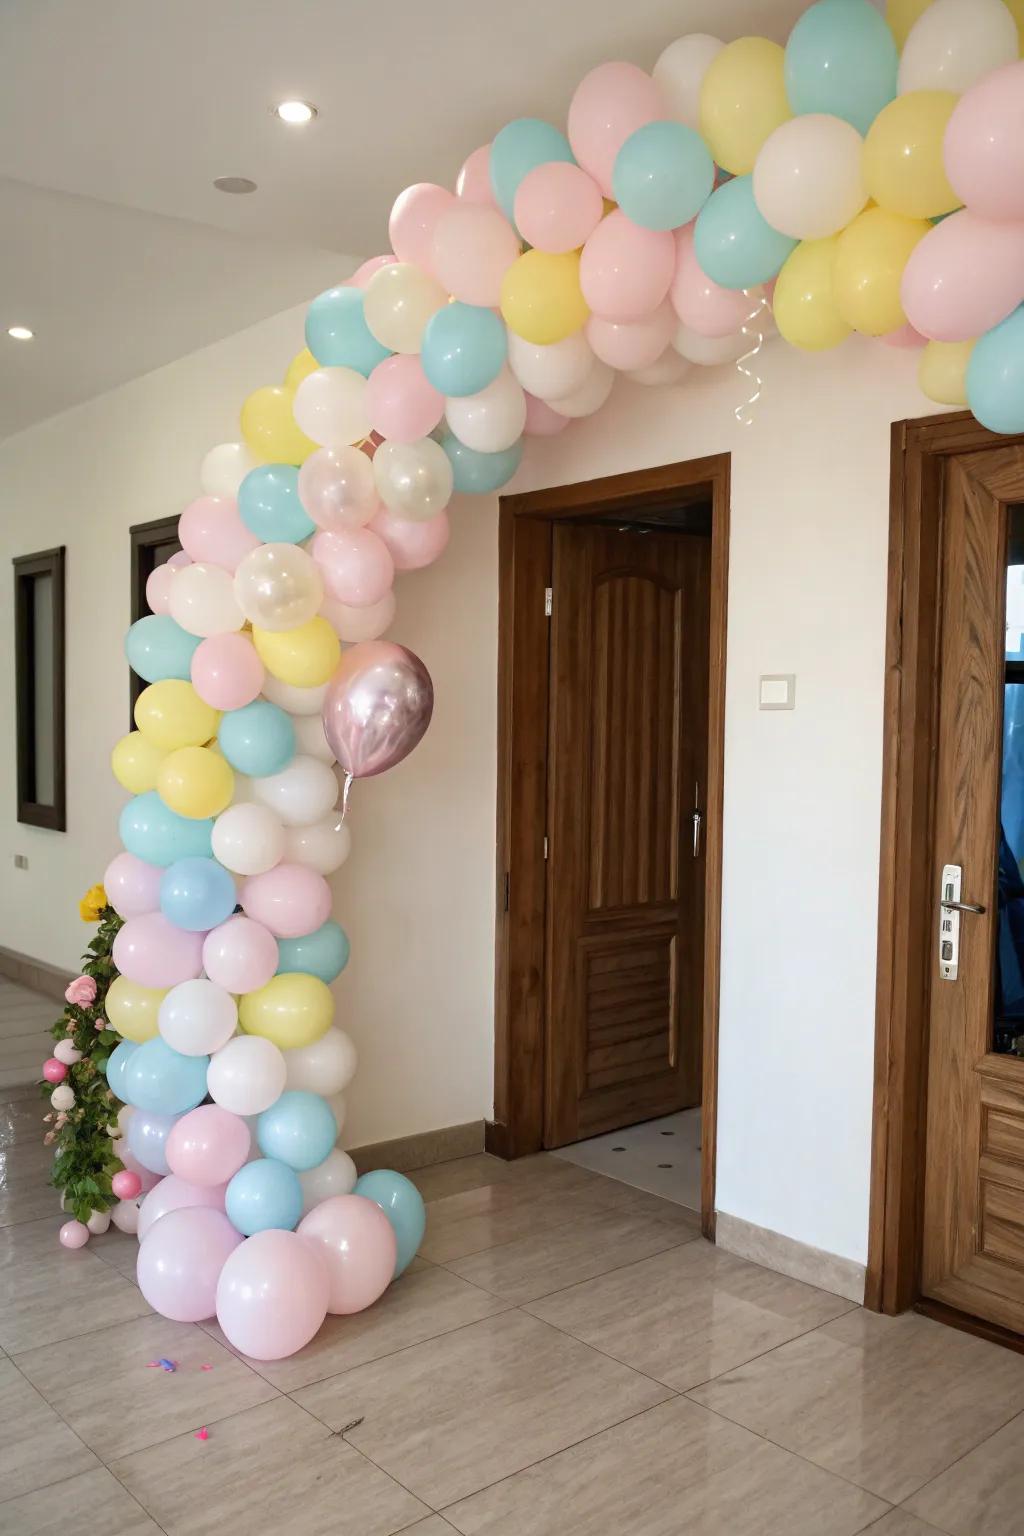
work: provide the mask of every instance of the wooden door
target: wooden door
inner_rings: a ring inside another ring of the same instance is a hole
[[[554,525],[550,671],[547,910],[545,1145],[554,1146],[699,1104],[704,937],[704,866],[702,830],[708,761],[709,539],[660,531],[561,523]]]

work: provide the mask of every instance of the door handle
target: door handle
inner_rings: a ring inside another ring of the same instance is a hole
[[[962,866],[947,864],[942,869],[940,885],[938,950],[939,972],[942,980],[957,981],[959,963],[961,914],[985,915],[986,908],[983,904],[961,901],[962,875]]]
[[[692,814],[693,844],[692,848],[693,858],[699,858],[702,824],[702,816],[700,810],[695,808]]]
[[[980,904],[956,901],[940,900],[940,906],[945,910],[985,915],[986,907]]]

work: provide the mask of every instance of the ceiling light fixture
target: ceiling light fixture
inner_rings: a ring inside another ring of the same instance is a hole
[[[34,333],[30,328],[20,325],[15,325],[8,328],[8,336],[19,341],[26,341],[33,338]]]
[[[278,102],[272,109],[275,115],[286,124],[293,126],[299,126],[307,124],[318,115],[318,109],[312,103],[297,99]]]
[[[256,182],[248,178],[236,176],[222,176],[214,179],[213,186],[219,191],[230,194],[246,194],[254,192],[257,188]]]

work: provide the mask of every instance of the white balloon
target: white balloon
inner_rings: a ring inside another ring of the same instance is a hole
[[[911,29],[901,53],[898,78],[899,94],[920,90],[939,89],[961,94],[990,71],[1017,60],[1020,46],[1016,22],[1002,0],[932,0]]]
[[[615,381],[616,371],[595,357],[591,370],[583,384],[571,394],[550,400],[551,408],[560,414],[572,418],[577,418],[591,415],[601,408],[609,397]]]
[[[338,784],[331,767],[313,757],[297,754],[280,773],[253,780],[258,801],[271,809],[286,827],[304,827],[323,819],[334,806],[338,795]]]
[[[236,599],[232,575],[222,567],[207,562],[196,562],[178,569],[170,586],[169,608],[171,617],[189,634],[204,637],[240,630],[246,618]]]
[[[863,140],[855,128],[840,118],[824,114],[804,114],[789,119],[773,131],[762,146],[755,163],[752,184],[755,201],[762,216],[774,229],[799,240],[824,238],[841,230],[866,206],[868,195],[861,172]]]
[[[453,468],[443,448],[431,438],[423,438],[409,444],[389,440],[379,444],[373,459],[375,481],[379,495],[386,506],[400,516],[416,520],[432,517],[447,506],[453,487]]]
[[[294,716],[292,720],[295,737],[295,749],[298,754],[311,757],[332,766],[336,760],[325,735],[322,719],[316,716]]]
[[[672,344],[676,351],[689,362],[705,366],[714,366],[724,363],[734,361],[751,348],[753,340],[739,332],[727,337],[710,338],[699,334],[684,325],[679,325]]]
[[[59,1061],[68,1066],[75,1064],[82,1059],[82,1052],[75,1047],[71,1039],[62,1039],[57,1042],[54,1048],[53,1055]]]
[[[395,262],[377,269],[364,290],[364,319],[369,330],[380,343],[395,353],[411,354],[419,352],[425,326],[433,315],[448,303],[448,293],[435,279],[411,263]]]
[[[670,346],[655,362],[642,369],[632,370],[625,376],[634,382],[651,387],[656,387],[679,383],[689,370],[691,364]]]
[[[233,996],[222,987],[204,977],[185,981],[171,988],[160,1002],[158,1013],[158,1028],[161,1036],[171,1048],[186,1056],[209,1055],[223,1047],[232,1037],[237,1027],[237,1006]]]
[[[354,642],[379,638],[387,631],[394,619],[396,607],[396,598],[392,588],[378,602],[365,608],[355,608],[326,597],[321,605],[320,611],[343,641]]]
[[[329,1097],[340,1093],[354,1077],[357,1067],[357,1054],[353,1042],[343,1030],[333,1026],[314,1042],[301,1048],[288,1050],[284,1053],[287,1075],[287,1089],[308,1091]]]
[[[449,427],[459,441],[469,448],[481,452],[499,452],[512,446],[521,437],[526,421],[526,399],[523,389],[507,367],[503,367],[494,380],[482,390],[474,394],[446,400],[445,407]]]
[[[140,1207],[145,1196],[141,1195],[134,1200],[120,1200],[111,1210],[111,1223],[120,1231],[129,1235],[136,1235],[138,1230]]]
[[[241,1035],[232,1039],[212,1056],[207,1075],[208,1092],[215,1102],[232,1113],[244,1116],[260,1114],[274,1103],[284,1090],[286,1081],[286,1068],[284,1055],[274,1043],[260,1036]]]
[[[240,610],[254,626],[274,632],[281,632],[300,626],[316,615],[323,597],[323,579],[313,557],[293,543],[264,543],[248,553],[239,564],[234,577],[234,591]]]
[[[307,826],[288,828],[286,835],[286,857],[288,862],[304,865],[325,876],[332,874],[345,863],[351,850],[351,835],[347,824],[342,822],[340,812],[335,810],[321,820]]]
[[[247,802],[232,804],[215,819],[212,835],[212,849],[214,857],[231,872],[244,876],[261,874],[273,868],[284,857],[285,833],[280,820],[267,805]],[[255,795],[254,781],[247,780],[247,790]]]
[[[529,342],[510,331],[508,335],[508,366],[524,390],[546,401],[571,395],[583,386],[595,364],[595,357],[582,331],[550,345],[537,345]]]
[[[369,436],[371,429],[366,403],[366,379],[353,369],[345,367],[329,367],[315,370],[301,382],[295,394],[293,412],[297,426],[314,442],[327,447],[338,448],[355,444]]]
[[[725,44],[710,34],[694,33],[682,37],[669,44],[659,57],[652,71],[653,77],[659,87],[671,117],[698,131],[700,127],[700,91],[707,69]]]
[[[74,1092],[70,1085],[63,1083],[53,1089],[50,1095],[50,1103],[52,1108],[59,1112],[65,1112],[73,1108],[76,1102]]]
[[[210,496],[234,498],[237,494],[241,482],[254,466],[254,462],[244,443],[230,442],[217,445],[208,451],[203,460],[200,469],[200,482],[204,493]]]
[[[90,1233],[94,1235],[100,1235],[107,1232],[111,1223],[111,1211],[104,1211],[92,1210],[86,1224]]]
[[[285,683],[268,673],[265,677],[262,689],[263,696],[289,713],[295,715],[321,714],[327,687],[326,683],[309,687],[302,687]]]
[[[303,1216],[327,1198],[351,1193],[359,1176],[352,1158],[340,1148],[335,1147],[323,1162],[312,1169],[298,1174],[303,1196]]]

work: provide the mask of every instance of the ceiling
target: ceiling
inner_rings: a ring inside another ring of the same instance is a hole
[[[783,40],[806,0],[474,0],[159,0],[0,0],[0,437],[305,299],[349,271],[354,260],[384,248],[388,210],[397,192],[416,179],[451,184],[464,156],[515,115],[538,115],[562,123],[575,82],[598,61],[623,56],[650,68],[663,46],[684,32],[706,30],[728,39],[754,31]],[[316,102],[321,115],[305,128],[287,128],[268,111],[273,101],[296,96]],[[215,176],[247,176],[259,184],[251,196],[228,196],[212,188]],[[17,344],[3,334],[11,323],[31,326],[37,339]]]

